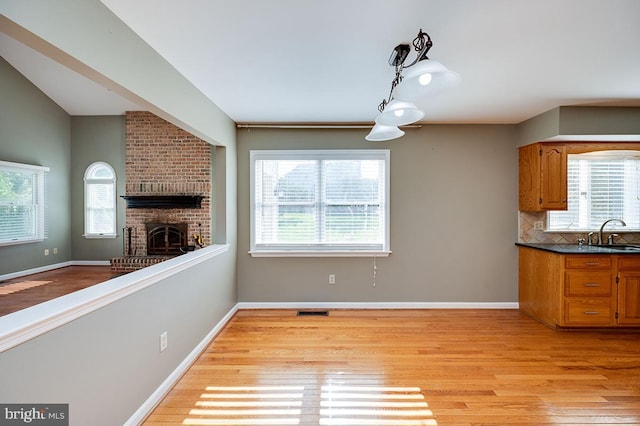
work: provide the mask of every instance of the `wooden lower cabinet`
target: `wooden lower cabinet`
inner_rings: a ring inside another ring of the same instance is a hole
[[[520,246],[519,251],[519,302],[520,310],[552,328],[567,327],[611,327],[640,326],[640,255],[611,255],[561,254]]]
[[[640,257],[630,256],[621,256],[618,260],[617,266],[618,270],[618,325],[640,326]]]
[[[610,255],[593,256],[577,255],[564,255],[564,282],[559,283],[564,288],[563,301],[564,313],[561,326],[615,326],[615,308],[614,285],[615,276],[612,271],[613,260]]]

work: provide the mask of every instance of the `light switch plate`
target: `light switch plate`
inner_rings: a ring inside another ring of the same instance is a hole
[[[168,336],[166,331],[160,335],[160,352],[164,351],[167,348],[168,344]]]

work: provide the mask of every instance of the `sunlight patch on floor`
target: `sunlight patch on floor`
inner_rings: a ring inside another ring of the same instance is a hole
[[[304,386],[208,386],[195,404],[197,408],[190,409],[189,415],[194,416],[183,420],[183,425],[296,425],[300,424],[301,408],[304,395]]]
[[[404,426],[423,425],[437,425],[434,414],[429,408],[419,387],[360,386],[336,385],[324,385],[321,389],[320,425],[400,425]]]
[[[32,288],[51,283],[53,281],[23,281],[21,282],[13,283],[2,285],[0,285],[0,295],[5,295],[10,294],[24,290]]]
[[[300,386],[207,386],[183,423],[187,425],[298,425],[311,415],[321,425],[369,425],[392,426],[437,425],[434,414],[430,409],[419,387],[355,386],[338,384],[321,386],[319,393],[316,387],[311,389]]]

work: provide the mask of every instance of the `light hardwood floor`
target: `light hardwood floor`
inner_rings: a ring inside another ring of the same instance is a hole
[[[513,310],[331,310],[329,317],[297,317],[294,310],[240,310],[146,421],[145,425],[199,424],[236,425],[373,425],[582,424],[640,424],[640,335],[637,330],[554,331]]]

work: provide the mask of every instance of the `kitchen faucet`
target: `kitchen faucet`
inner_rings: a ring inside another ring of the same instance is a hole
[[[609,219],[604,222],[601,226],[598,235],[598,245],[602,245],[604,243],[603,240],[603,231],[605,226],[610,222],[615,221],[619,222],[622,226],[626,226],[626,224],[623,220],[619,219]],[[612,242],[612,239],[609,240]]]

